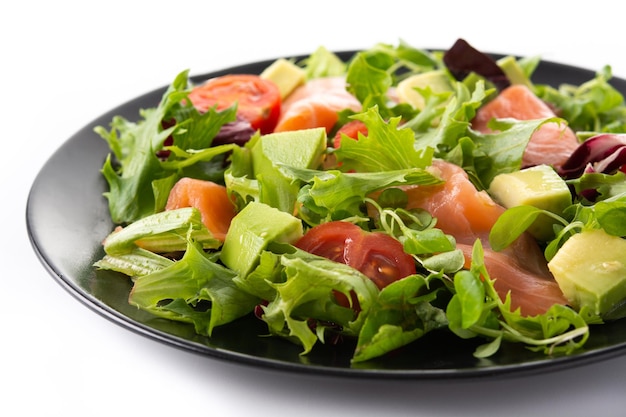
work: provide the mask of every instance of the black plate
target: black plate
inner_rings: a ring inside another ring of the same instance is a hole
[[[33,248],[53,277],[76,298],[98,313],[126,328],[159,341],[201,354],[241,363],[291,371],[343,376],[386,378],[462,378],[526,373],[578,365],[622,354],[626,348],[626,320],[595,327],[585,350],[573,355],[553,358],[531,352],[517,345],[505,345],[497,355],[484,361],[471,356],[477,341],[463,341],[445,332],[430,335],[397,352],[358,366],[351,366],[350,359],[354,346],[348,343],[340,346],[317,346],[308,356],[299,356],[300,348],[281,339],[262,337],[266,332],[264,324],[250,316],[215,330],[211,338],[198,336],[190,325],[159,319],[128,305],[127,298],[131,285],[128,279],[120,274],[94,270],[91,265],[103,256],[101,241],[113,228],[106,201],[102,194],[108,187],[99,170],[108,152],[107,143],[92,131],[95,125],[107,126],[114,115],[121,115],[131,120],[137,120],[139,108],[155,107],[164,91],[163,87],[123,104],[98,118],[77,133],[52,155],[36,178],[29,195],[26,213],[27,226]],[[593,71],[543,61],[535,72],[534,82],[555,85],[562,83],[580,84],[594,77]],[[269,60],[226,69],[194,78],[195,81],[230,73],[259,73],[273,61]],[[617,79],[612,82],[622,93],[626,93],[626,81]],[[353,55],[353,51],[338,53],[344,60]]]

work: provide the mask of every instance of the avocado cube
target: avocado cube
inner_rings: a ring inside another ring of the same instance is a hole
[[[424,108],[425,104],[424,98],[421,93],[417,91],[417,88],[422,89],[428,87],[435,93],[452,92],[453,88],[448,75],[442,70],[437,70],[413,75],[401,81],[397,87],[396,92],[400,101],[407,103],[420,110]]]
[[[626,301],[626,241],[620,237],[610,235],[600,229],[583,231],[574,235],[567,240],[547,265],[566,298],[570,301],[573,307],[578,308],[588,306],[592,312],[601,316],[607,316]]]
[[[304,70],[292,62],[280,57],[264,70],[260,75],[261,78],[274,82],[278,88],[282,99],[284,99],[288,96],[299,86],[305,83],[306,74]]]
[[[290,213],[294,212],[295,205],[300,187],[300,183],[292,178],[286,177],[279,169],[280,164],[300,168],[306,168],[310,169],[317,168],[321,162],[326,146],[327,137],[325,128],[314,128],[295,131],[278,132],[261,136],[253,145],[251,150],[253,173],[260,185],[260,201],[283,211]]]
[[[298,218],[262,203],[251,202],[240,211],[232,220],[220,254],[220,260],[229,268],[235,271],[242,277],[246,276],[257,264],[261,254],[270,242],[285,243],[293,243],[303,235],[303,228],[302,223]]]
[[[528,205],[551,212],[558,215],[562,214],[564,209],[572,203],[571,193],[565,181],[549,165],[539,165],[518,171],[497,175],[492,181],[487,192],[498,202],[506,208],[510,208],[522,205]],[[554,235],[552,225],[556,222],[551,217],[541,214],[528,230],[536,239],[544,241],[551,239]]]

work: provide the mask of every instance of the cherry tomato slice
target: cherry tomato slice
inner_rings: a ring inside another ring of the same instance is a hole
[[[347,245],[346,250],[346,254],[347,264],[358,270],[368,277],[381,289],[393,282],[412,274],[416,273],[415,261],[411,256],[404,252],[402,244],[397,240],[387,234],[379,232],[368,233],[364,232],[360,242]]]
[[[346,244],[350,241],[359,240],[362,234],[362,229],[352,223],[337,221],[322,224],[311,229],[301,238],[296,242],[295,246],[307,252],[338,262],[346,264],[345,255]]]
[[[401,243],[389,235],[379,232],[367,232],[353,224],[340,221],[335,221],[322,224],[311,229],[294,245],[298,248],[334,261],[346,264],[358,270],[368,277],[380,288],[416,272],[415,263],[412,257],[405,253]]]
[[[237,115],[250,123],[253,129],[259,130],[264,134],[272,132],[277,123],[281,109],[281,101],[279,89],[272,81],[266,80],[257,75],[251,74],[230,74],[211,79],[193,88],[189,95],[189,99],[198,111],[205,112],[214,105],[220,111],[237,103]]]
[[[341,143],[342,133],[353,139],[357,140],[359,133],[367,135],[368,131],[367,126],[362,121],[358,120],[353,120],[340,127],[333,138],[333,144],[334,148],[339,148]]]

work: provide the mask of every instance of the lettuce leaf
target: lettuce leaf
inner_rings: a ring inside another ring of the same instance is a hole
[[[502,301],[494,287],[494,281],[490,277],[484,264],[484,251],[479,239],[474,243],[470,270],[459,271],[454,278],[454,295],[446,307],[450,330],[462,338],[482,337],[489,341],[474,352],[474,356],[484,358],[497,352],[502,341],[507,341],[524,344],[530,349],[544,352],[546,354],[568,354],[584,345],[589,336],[589,325],[598,319],[588,315],[584,311],[579,313],[566,306],[555,304],[544,314],[533,316],[522,316],[519,309],[513,311],[509,295]]]
[[[319,340],[323,342],[326,328],[325,323],[333,323],[333,329],[339,326],[342,333],[353,336],[357,335],[370,308],[379,290],[371,280],[358,271],[346,265],[308,254],[303,257],[297,255],[282,255],[281,260],[286,278],[285,282],[273,284],[277,296],[263,308],[264,313],[262,319],[266,322],[271,333],[291,340],[303,346],[303,354],[308,353]],[[340,306],[335,299],[334,290],[345,295],[349,301],[353,291],[357,296],[361,312],[356,317],[353,309]],[[317,321],[315,328],[311,326],[311,320]]]
[[[360,120],[367,126],[368,132],[367,136],[360,134],[358,140],[346,136],[342,137],[341,146],[335,151],[338,161],[343,163],[342,170],[354,170],[358,172],[380,172],[416,168],[425,168],[431,164],[434,150],[428,147],[416,150],[414,146],[415,136],[411,129],[399,127],[400,117],[395,117],[385,123],[376,106],[361,114],[353,115],[354,119]]]
[[[448,323],[445,312],[441,309],[432,305],[432,301],[436,300],[439,290],[428,290],[429,280],[421,276],[412,275],[389,285],[382,289],[371,308],[360,332],[352,363],[362,362],[382,355],[415,341],[430,331],[447,327]]]
[[[613,76],[610,66],[606,66],[598,72],[594,78],[580,85],[561,84],[558,88],[547,85],[535,85],[535,92],[539,97],[552,104],[560,110],[560,116],[569,122],[569,126],[575,131],[600,133],[605,132],[611,132],[620,133],[626,131],[626,108],[623,95],[608,82]]]
[[[348,66],[334,53],[322,46],[319,46],[316,50],[300,63],[303,67],[307,79],[310,79],[326,77],[341,76],[345,74]]]
[[[306,183],[300,190],[298,199],[303,205],[301,214],[309,224],[318,224],[325,220],[337,220],[353,216],[363,216],[363,202],[368,194],[391,186],[417,184],[431,185],[438,184],[441,180],[423,168],[416,168],[383,172],[359,173],[343,173],[337,170],[321,171],[301,169],[285,166],[280,167],[285,173]]]
[[[199,210],[192,207],[188,207],[157,213],[145,217],[122,228],[116,229],[106,237],[103,243],[105,252],[109,255],[118,255],[131,251],[138,246],[153,252],[162,253],[186,250],[189,235],[205,249],[221,247],[221,241],[215,239],[211,233],[202,222]]]
[[[203,335],[211,335],[213,329],[250,313],[259,302],[259,298],[239,289],[233,280],[236,273],[213,261],[198,244],[190,240],[183,258],[167,267],[149,274],[138,277],[135,281],[129,297],[131,304],[160,317],[194,324],[196,332]]]
[[[109,191],[103,194],[108,200],[111,217],[115,224],[129,223],[161,210],[164,203],[163,195],[167,194],[174,183],[190,166],[210,160],[231,150],[233,146],[226,146],[203,153],[189,151],[210,148],[212,139],[219,131],[222,125],[236,119],[236,106],[219,113],[212,109],[202,115],[184,100],[188,94],[188,71],[182,71],[167,89],[156,107],[141,110],[139,122],[132,122],[119,116],[113,117],[109,131],[99,125],[93,130],[109,143],[112,154],[108,156],[102,167],[102,172],[109,185]],[[163,150],[170,151],[169,161],[164,163],[157,154]],[[164,144],[167,138],[173,138],[173,147],[164,150]]]

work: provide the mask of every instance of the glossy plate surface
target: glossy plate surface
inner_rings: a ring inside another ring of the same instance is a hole
[[[351,366],[350,359],[354,346],[348,343],[340,346],[318,346],[308,356],[299,356],[300,348],[278,338],[259,337],[267,333],[264,324],[251,316],[216,329],[211,339],[197,335],[191,325],[158,319],[129,305],[126,300],[131,287],[130,280],[116,273],[95,270],[91,265],[104,255],[100,242],[113,229],[106,200],[102,195],[108,187],[99,170],[108,152],[108,144],[92,131],[96,125],[108,126],[114,115],[121,115],[130,120],[137,120],[139,109],[155,106],[166,88],[163,87],[123,104],[98,118],[71,137],[51,157],[43,167],[32,187],[27,204],[26,221],[33,248],[52,276],[77,299],[98,313],[126,328],[159,341],[200,354],[241,363],[289,371],[354,377],[389,378],[410,378],[415,379],[481,377],[550,371],[604,359],[626,352],[626,320],[595,327],[585,349],[575,355],[553,358],[531,352],[519,346],[507,345],[496,355],[484,361],[471,356],[477,341],[464,341],[445,333],[429,335],[398,352],[358,366]],[[592,71],[544,61],[535,72],[534,82],[555,85],[566,83],[580,84],[594,77]],[[259,73],[273,61],[269,60],[236,67],[192,78],[196,81],[229,73]],[[626,93],[626,80],[611,81],[622,93]],[[349,58],[353,51],[338,53],[343,58]]]

